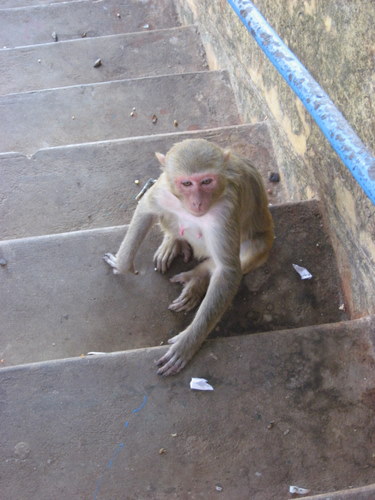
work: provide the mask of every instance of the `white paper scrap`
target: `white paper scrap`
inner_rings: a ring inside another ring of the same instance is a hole
[[[190,388],[195,390],[210,391],[215,389],[209,384],[208,383],[206,379],[200,378],[194,378],[194,376],[191,380],[190,384]]]
[[[310,279],[313,277],[311,273],[305,268],[295,264],[292,264],[297,273],[299,274],[302,280],[309,279]]]
[[[304,495],[310,493],[310,490],[308,489],[303,488],[296,486],[290,486],[289,489],[289,493],[293,494]]]

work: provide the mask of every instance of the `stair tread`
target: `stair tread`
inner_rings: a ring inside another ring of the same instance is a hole
[[[150,177],[158,177],[160,173],[159,164],[153,154],[157,151],[165,153],[173,144],[188,138],[206,138],[232,150],[252,161],[262,174],[272,203],[279,203],[285,199],[282,182],[272,183],[268,181],[270,171],[278,171],[273,152],[267,123],[252,125],[241,125],[208,130],[158,135],[48,149],[40,151],[30,159],[22,155],[0,155],[0,196],[2,200],[2,223],[0,227],[0,239],[8,239],[125,224],[129,222],[136,205],[135,197],[140,188],[133,182],[138,178],[141,187]]]
[[[0,0],[0,9],[17,8],[21,8],[33,6],[46,5],[57,3],[67,2],[72,3],[85,1],[89,2],[92,0]]]
[[[206,70],[203,49],[195,27],[185,27],[83,39],[5,50],[0,51],[0,94],[12,93],[115,80],[129,79],[144,76],[151,76]],[[99,68],[94,68],[94,62],[101,58],[102,64]]]
[[[120,2],[116,0],[89,1],[83,0],[74,2],[63,2],[16,8],[3,9],[0,13],[0,47],[17,47],[29,45],[48,43],[53,41],[52,33],[56,33],[59,41],[79,38],[83,36],[92,37],[130,32],[142,31],[146,29],[167,28],[178,26],[179,25],[172,0],[160,0],[153,2],[134,0],[124,0]]]
[[[0,318],[3,334],[0,356],[8,365],[42,360],[75,356],[92,351],[114,351],[158,345],[180,331],[191,321],[193,314],[173,313],[166,308],[180,292],[180,286],[171,284],[168,278],[188,267],[178,260],[165,277],[153,270],[152,257],[160,241],[160,232],[156,227],[140,248],[136,263],[139,275],[115,276],[102,260],[104,253],[117,251],[127,227],[116,227],[0,242],[0,256],[8,264],[1,267],[0,294],[3,298]],[[341,298],[333,252],[328,239],[322,230],[318,202],[303,202],[272,207],[275,222],[276,236],[275,244],[268,262],[260,268],[245,276],[236,298],[212,336],[226,336],[342,320],[347,316],[340,310]],[[305,265],[313,275],[314,279],[302,281],[291,264]]]
[[[5,460],[1,461],[3,498],[90,498],[122,498],[125,486],[129,497],[161,499],[184,498],[187,491],[191,497],[213,498],[221,487],[226,498],[249,498],[256,500],[287,498],[289,486],[294,484],[308,488],[312,494],[369,484],[373,481],[372,464],[374,423],[373,415],[374,359],[373,349],[375,317],[342,323],[308,327],[295,330],[208,341],[183,373],[176,378],[161,378],[156,375],[154,363],[165,351],[163,347],[9,368],[0,371],[3,402],[1,444]],[[214,388],[210,393],[189,390],[190,377],[205,377]]]
[[[232,125],[240,123],[236,104],[227,73],[223,71],[214,71],[152,77],[75,86],[49,90],[8,95],[0,97],[0,107],[2,118],[0,126],[0,151],[4,152],[11,151],[32,154],[40,148],[101,140],[157,134],[176,131],[175,120],[179,131],[192,130],[217,127],[223,124]],[[137,109],[135,116],[130,116],[133,108]]]

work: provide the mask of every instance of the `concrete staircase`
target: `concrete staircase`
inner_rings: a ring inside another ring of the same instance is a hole
[[[334,254],[318,201],[289,203],[280,183],[270,183],[269,173],[278,171],[266,123],[242,124],[226,71],[208,71],[197,29],[193,26],[179,27],[172,0],[0,0],[0,169],[0,285],[1,303],[0,388],[1,432],[0,498],[5,500],[98,499],[228,499],[275,500],[293,498],[288,488],[293,484],[310,490],[297,498],[374,499],[375,363],[374,348],[375,318],[347,319]],[[138,258],[139,276],[114,276],[102,260],[103,253],[117,250],[135,206],[134,197],[147,179],[159,175],[154,151],[166,152],[173,143],[188,137],[206,137],[251,159],[262,173],[270,196],[277,237],[269,262],[245,278],[230,310],[189,366],[178,377],[158,378],[154,363],[167,348],[160,345],[190,322],[192,315],[174,314],[166,309],[179,290],[167,280],[184,265],[177,261],[166,278],[154,272],[151,259],[161,235],[155,230],[144,244]],[[190,377],[205,377],[215,387],[213,392],[190,391]],[[292,267],[293,262],[309,269],[314,279],[302,281]]]

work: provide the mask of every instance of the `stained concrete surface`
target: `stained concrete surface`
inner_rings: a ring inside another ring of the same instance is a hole
[[[7,499],[49,500],[53,498],[96,499],[122,498],[163,500],[175,498],[257,500],[285,500],[291,498],[288,491],[290,485],[304,486],[313,494],[369,484],[374,481],[373,439],[375,434],[374,405],[375,370],[374,348],[375,318],[364,318],[357,321],[207,342],[184,372],[176,377],[163,379],[156,375],[154,361],[165,352],[165,347],[95,357],[4,369],[0,373],[2,396],[2,430],[1,493]],[[213,386],[214,392],[198,392],[188,389],[191,376],[205,377]]]
[[[86,85],[18,94],[11,94],[0,97],[0,113],[2,117],[0,128],[0,151],[32,154],[41,148],[54,146],[169,132],[176,131],[175,120],[180,131],[217,127],[223,124],[234,125],[240,122],[227,72],[200,72],[177,75],[144,78]],[[130,116],[134,107],[136,111],[135,116]]]
[[[111,0],[91,1],[83,0],[84,1],[54,3],[20,8],[4,9],[0,11],[0,46],[9,48],[37,44],[48,43],[53,41],[52,33],[56,33],[59,41],[88,37],[94,37],[153,29],[167,28],[178,26],[178,22],[174,7],[173,0],[159,0],[155,2],[147,2],[135,0]]]
[[[283,183],[273,183],[269,181],[269,171],[277,172],[277,166],[269,136],[267,123],[191,132],[178,133],[120,140],[111,142],[50,149],[40,151],[30,159],[21,155],[0,155],[0,195],[2,215],[2,223],[0,227],[0,239],[8,239],[99,227],[121,225],[129,222],[136,205],[135,198],[141,187],[150,177],[158,177],[160,173],[159,164],[155,157],[155,151],[165,153],[175,143],[187,138],[204,137],[236,152],[252,161],[262,174],[269,193],[270,203],[279,203],[284,200]],[[135,185],[134,180],[139,180],[141,184]]]
[[[177,28],[95,38],[90,38],[0,51],[0,93],[4,94],[90,83],[150,76],[197,71],[206,69],[203,50],[195,26]],[[102,63],[100,67],[94,67],[94,63],[100,58]]]
[[[160,241],[160,232],[156,229],[145,241],[136,260],[139,275],[116,276],[101,257],[108,251],[116,253],[126,228],[119,227],[0,242],[0,256],[7,264],[1,267],[0,293],[2,297],[0,316],[2,343],[0,354],[4,366],[14,364],[76,356],[92,351],[109,352],[158,345],[179,332],[192,320],[193,314],[173,313],[166,308],[180,292],[180,285],[170,283],[168,278],[189,267],[178,260],[165,277],[155,272],[152,257]],[[277,238],[268,263],[245,277],[232,307],[212,335],[223,336],[338,321],[347,317],[339,308],[342,302],[332,249],[326,236],[322,232],[321,219],[316,202],[273,207]],[[312,280],[302,281],[292,267],[292,263],[304,265],[315,275]]]

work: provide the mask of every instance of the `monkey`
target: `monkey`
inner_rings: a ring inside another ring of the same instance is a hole
[[[170,348],[157,362],[159,375],[174,375],[182,370],[220,320],[238,290],[242,276],[264,263],[267,259],[274,240],[273,223],[263,182],[259,173],[249,161],[205,139],[187,139],[173,145],[167,154],[155,153],[161,167],[162,173],[153,185],[139,201],[124,239],[116,255],[108,253],[103,258],[112,268],[114,273],[135,273],[134,258],[149,229],[158,222],[164,235],[162,241],[154,256],[155,270],[165,273],[179,254],[187,263],[193,256],[199,263],[192,270],[180,273],[171,278],[172,282],[182,284],[182,292],[168,307],[173,312],[188,311],[198,307],[193,320],[187,328],[169,340]]]

